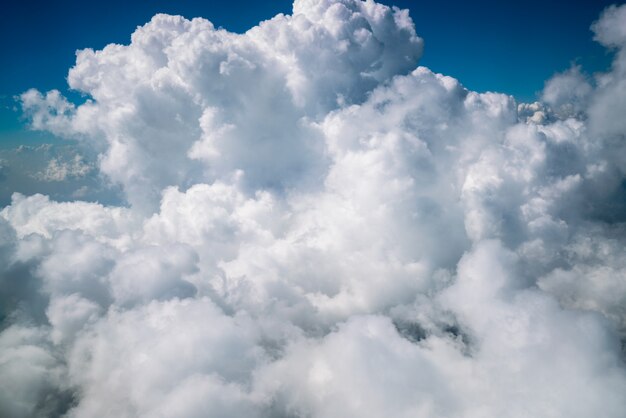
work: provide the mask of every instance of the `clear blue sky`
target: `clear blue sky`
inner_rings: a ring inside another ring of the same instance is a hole
[[[602,0],[550,2],[527,0],[523,2],[493,1],[437,1],[383,0],[382,2],[409,9],[418,33],[425,41],[425,52],[420,64],[442,73],[456,77],[469,89],[481,91],[499,91],[512,94],[521,100],[532,100],[548,78],[557,71],[565,70],[574,62],[581,64],[588,73],[604,69],[610,61],[610,55],[593,41],[589,27],[603,9],[614,2]],[[25,131],[14,106],[12,97],[32,87],[45,91],[55,87],[67,93],[65,77],[74,60],[75,50],[89,47],[98,49],[109,43],[128,43],[136,26],[144,24],[158,11],[188,17],[202,16],[231,31],[242,32],[259,22],[280,12],[291,13],[291,0],[254,1],[232,0],[227,2],[191,0],[145,0],[141,1],[113,0],[88,2],[75,0],[50,1],[6,0],[0,15],[0,143],[4,145],[36,140],[40,134]]]

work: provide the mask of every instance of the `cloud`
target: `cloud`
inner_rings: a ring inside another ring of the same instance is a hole
[[[88,174],[91,169],[89,165],[84,162],[82,156],[75,154],[73,159],[67,162],[61,161],[55,158],[50,160],[44,172],[40,173],[39,177],[45,181],[63,181],[69,178],[78,178],[83,177]]]
[[[33,327],[24,327],[15,325],[4,329],[0,335],[0,373],[3,378],[0,384],[1,391],[0,398],[0,410],[4,416],[21,417],[34,417],[57,416],[68,408],[72,399],[71,392],[65,390],[67,370],[64,366],[63,361],[56,356],[48,335],[45,329]]]
[[[256,345],[257,333],[248,318],[224,316],[209,300],[202,298],[161,302],[152,302],[140,308],[128,311],[111,310],[106,318],[93,327],[93,332],[84,334],[76,341],[69,368],[70,380],[84,390],[83,401],[68,415],[73,416],[113,415],[120,416],[175,416],[179,413],[188,416],[210,413],[238,416],[248,413],[255,414],[255,408],[246,388],[251,371],[263,362],[263,351]],[[128,402],[119,402],[120,398],[127,398]]]
[[[39,193],[45,194],[56,200],[74,200],[74,193],[82,194],[82,198],[88,200],[119,204],[123,199],[120,195],[120,190],[98,172],[97,165],[97,154],[92,150],[79,146],[72,140],[65,143],[55,141],[35,146],[21,145],[17,147],[0,149],[0,205],[5,206],[10,203],[12,194],[17,192],[28,195]]]
[[[157,15],[133,34],[130,45],[109,45],[101,51],[81,50],[68,76],[70,87],[92,98],[76,108],[54,90],[44,95],[32,89],[22,95],[23,110],[31,117],[33,128],[90,141],[106,150],[101,154],[100,170],[125,189],[127,199],[134,205],[150,212],[157,208],[161,190],[166,186],[191,184],[225,178],[244,171],[247,186],[276,188],[295,187],[325,164],[318,139],[308,133],[306,119],[323,115],[340,105],[362,101],[373,87],[397,74],[410,72],[421,55],[422,41],[416,35],[407,13],[370,2],[298,2],[293,16],[279,15],[240,35],[217,29],[207,20],[197,18],[190,21],[178,16]]]
[[[623,24],[626,19],[626,12],[623,7],[618,7],[614,4],[603,11],[601,18],[592,25],[592,30],[594,31],[595,35],[594,39],[608,47],[613,47],[622,48],[626,43],[626,33]]]
[[[423,48],[407,12],[366,1],[298,0],[291,16],[279,15],[240,35],[217,29],[207,20],[158,15],[133,33],[130,44],[80,51],[67,81],[90,98],[76,106],[57,93],[25,92],[21,103],[33,126],[76,141],[95,153],[100,175],[121,187],[129,205],[106,205],[83,201],[58,202],[46,196],[16,194],[0,214],[0,297],[2,318],[0,374],[11,377],[24,370],[0,404],[0,415],[89,417],[302,416],[379,416],[444,417],[515,416],[620,417],[626,409],[624,278],[625,163],[623,118],[617,116],[625,94],[624,49],[618,33],[624,8],[609,7],[593,27],[598,40],[617,51],[612,69],[592,80],[576,67],[549,80],[538,103],[518,103],[507,94],[471,92],[455,79],[416,65]],[[84,160],[56,160],[53,172],[68,178],[83,172]]]
[[[591,118],[590,127],[593,132],[604,137],[618,137],[622,135],[626,126],[623,118],[618,117],[619,108],[623,108],[626,89],[626,83],[624,75],[626,71],[626,37],[623,30],[626,19],[626,14],[623,7],[609,7],[603,13],[601,17],[592,27],[596,39],[604,45],[615,49],[615,58],[612,65],[612,71],[599,76],[598,83],[598,90],[588,112]],[[620,156],[623,160],[623,150]]]
[[[583,74],[579,66],[575,66],[566,72],[554,76],[545,85],[542,95],[542,102],[550,106],[560,119],[564,119],[571,117],[581,118],[588,105],[587,101],[592,91],[592,87]]]

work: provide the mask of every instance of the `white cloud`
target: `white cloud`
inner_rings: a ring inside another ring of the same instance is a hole
[[[622,48],[626,42],[626,29],[624,29],[624,23],[626,20],[626,9],[614,5],[607,8],[602,14],[600,18],[591,26],[595,34],[595,39],[607,47],[613,47]]]
[[[80,178],[85,176],[91,171],[92,167],[91,167],[83,161],[83,157],[76,153],[70,161],[61,161],[56,158],[52,158],[49,162],[44,172],[39,173],[38,177],[45,181],[63,181],[69,178]]]
[[[95,150],[80,146],[74,141],[61,142],[53,139],[53,143],[46,143],[36,146],[21,145],[14,148],[6,147],[0,150],[0,207],[10,204],[12,194],[17,192],[26,195],[41,193],[47,195],[56,200],[70,200],[80,195],[83,199],[88,200],[119,204],[122,200],[120,191],[110,181],[100,174],[97,168],[97,158]]]
[[[240,416],[247,413],[255,413],[248,389],[251,370],[263,363],[263,352],[256,344],[258,338],[256,329],[247,317],[229,317],[224,315],[207,298],[181,301],[175,299],[167,302],[153,302],[141,308],[129,311],[111,310],[106,317],[78,339],[69,359],[70,382],[82,388],[83,395],[82,402],[68,415],[78,417],[97,416],[176,416],[177,412],[188,416],[215,411],[219,415],[228,412],[229,416]]]
[[[581,118],[585,109],[587,108],[589,98],[592,92],[592,87],[582,74],[579,66],[575,66],[566,72],[557,75],[551,78],[546,84],[542,93],[542,101],[550,106],[560,119],[564,119],[571,117],[576,117]]]
[[[56,93],[25,92],[21,100],[35,128],[78,139],[98,152],[101,173],[122,186],[130,207],[118,207],[78,201],[58,203],[43,195],[16,195],[0,213],[0,297],[4,327],[0,337],[0,371],[7,375],[27,369],[3,404],[1,413],[28,416],[40,411],[73,417],[340,416],[482,417],[489,416],[620,417],[626,408],[626,370],[621,342],[626,336],[624,269],[625,158],[623,118],[618,116],[626,82],[620,26],[624,8],[609,8],[594,27],[598,40],[618,49],[612,70],[590,81],[577,67],[548,81],[540,103],[519,104],[507,94],[470,92],[454,79],[415,65],[423,47],[406,12],[365,1],[299,0],[292,16],[280,15],[240,35],[216,29],[207,20],[158,15],[133,34],[131,44],[81,51],[67,80],[92,99],[76,107]],[[34,358],[13,355],[27,345]]]
[[[172,185],[188,186],[194,183],[228,177],[239,171],[245,172],[245,182],[253,187],[293,187],[303,181],[324,162],[318,138],[308,137],[306,118],[322,115],[341,104],[360,102],[373,87],[395,75],[411,71],[421,54],[422,45],[407,14],[372,2],[349,1],[345,2],[297,2],[293,16],[279,15],[239,36],[216,28],[207,20],[158,15],[134,33],[130,46],[109,45],[101,51],[81,50],[68,76],[69,86],[94,98],[76,108],[54,91],[43,95],[31,89],[22,96],[23,109],[32,119],[34,128],[91,141],[104,149],[99,166],[113,181],[122,185],[130,202],[147,210],[155,210],[162,188]]]

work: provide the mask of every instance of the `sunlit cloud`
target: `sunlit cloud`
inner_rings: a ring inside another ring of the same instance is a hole
[[[548,80],[538,103],[519,103],[509,94],[472,92],[455,79],[418,65],[424,46],[407,12],[368,1],[296,0],[292,15],[279,15],[239,35],[215,28],[208,20],[159,15],[133,33],[131,44],[79,51],[68,84],[87,98],[76,105],[57,92],[30,90],[21,95],[22,109],[33,127],[75,141],[96,156],[88,160],[80,154],[48,158],[39,175],[49,183],[91,177],[120,188],[124,201],[118,205],[17,194],[0,213],[0,415],[91,417],[289,417],[384,417],[622,417],[626,408],[626,368],[622,346],[626,336],[626,264],[622,254],[626,239],[626,125],[622,113],[626,106],[626,6],[608,8],[593,26],[596,39],[616,53],[611,70],[590,78],[577,66]]]

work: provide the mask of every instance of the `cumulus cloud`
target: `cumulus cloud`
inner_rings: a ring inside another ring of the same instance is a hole
[[[619,112],[626,97],[625,46],[620,32],[626,8],[610,7],[593,26],[597,40],[616,51],[612,69],[592,80],[576,67],[549,80],[539,102],[525,105],[504,94],[470,92],[457,80],[416,65],[423,47],[407,12],[366,1],[297,0],[291,16],[279,15],[240,35],[217,29],[207,20],[158,15],[133,33],[130,44],[80,51],[68,77],[69,85],[90,97],[81,105],[72,104],[56,92],[27,91],[21,103],[33,126],[76,141],[96,152],[99,172],[122,189],[128,204],[114,207],[86,201],[57,202],[47,196],[15,194],[0,214],[1,382],[15,382],[0,394],[0,415],[89,417],[312,416],[484,417],[489,416],[621,417],[626,409],[626,369],[623,343],[626,339],[626,268],[620,253],[626,243],[625,128]],[[80,176],[86,163],[80,160],[57,161],[52,172]]]
[[[564,119],[571,117],[575,117],[580,118],[584,116],[584,112],[588,105],[587,101],[592,93],[592,87],[583,74],[579,66],[575,66],[566,72],[555,76],[549,80],[546,84],[542,94],[542,102],[550,106],[560,119]]]
[[[78,108],[54,91],[44,94],[31,90],[22,95],[23,109],[32,119],[33,127],[89,141],[104,149],[100,162],[101,171],[123,186],[129,202],[150,212],[157,208],[162,188],[173,185],[190,185],[245,173],[244,183],[254,189],[258,187],[279,189],[296,186],[308,180],[324,165],[324,152],[319,139],[307,131],[307,118],[320,117],[338,106],[362,101],[371,89],[393,76],[411,71],[421,54],[422,45],[406,12],[369,2],[296,2],[293,16],[279,15],[240,35],[217,29],[207,20],[199,18],[190,21],[178,16],[157,15],[133,34],[131,45],[109,45],[99,52],[88,49],[78,52],[76,64],[68,74],[69,86],[92,98]]]

